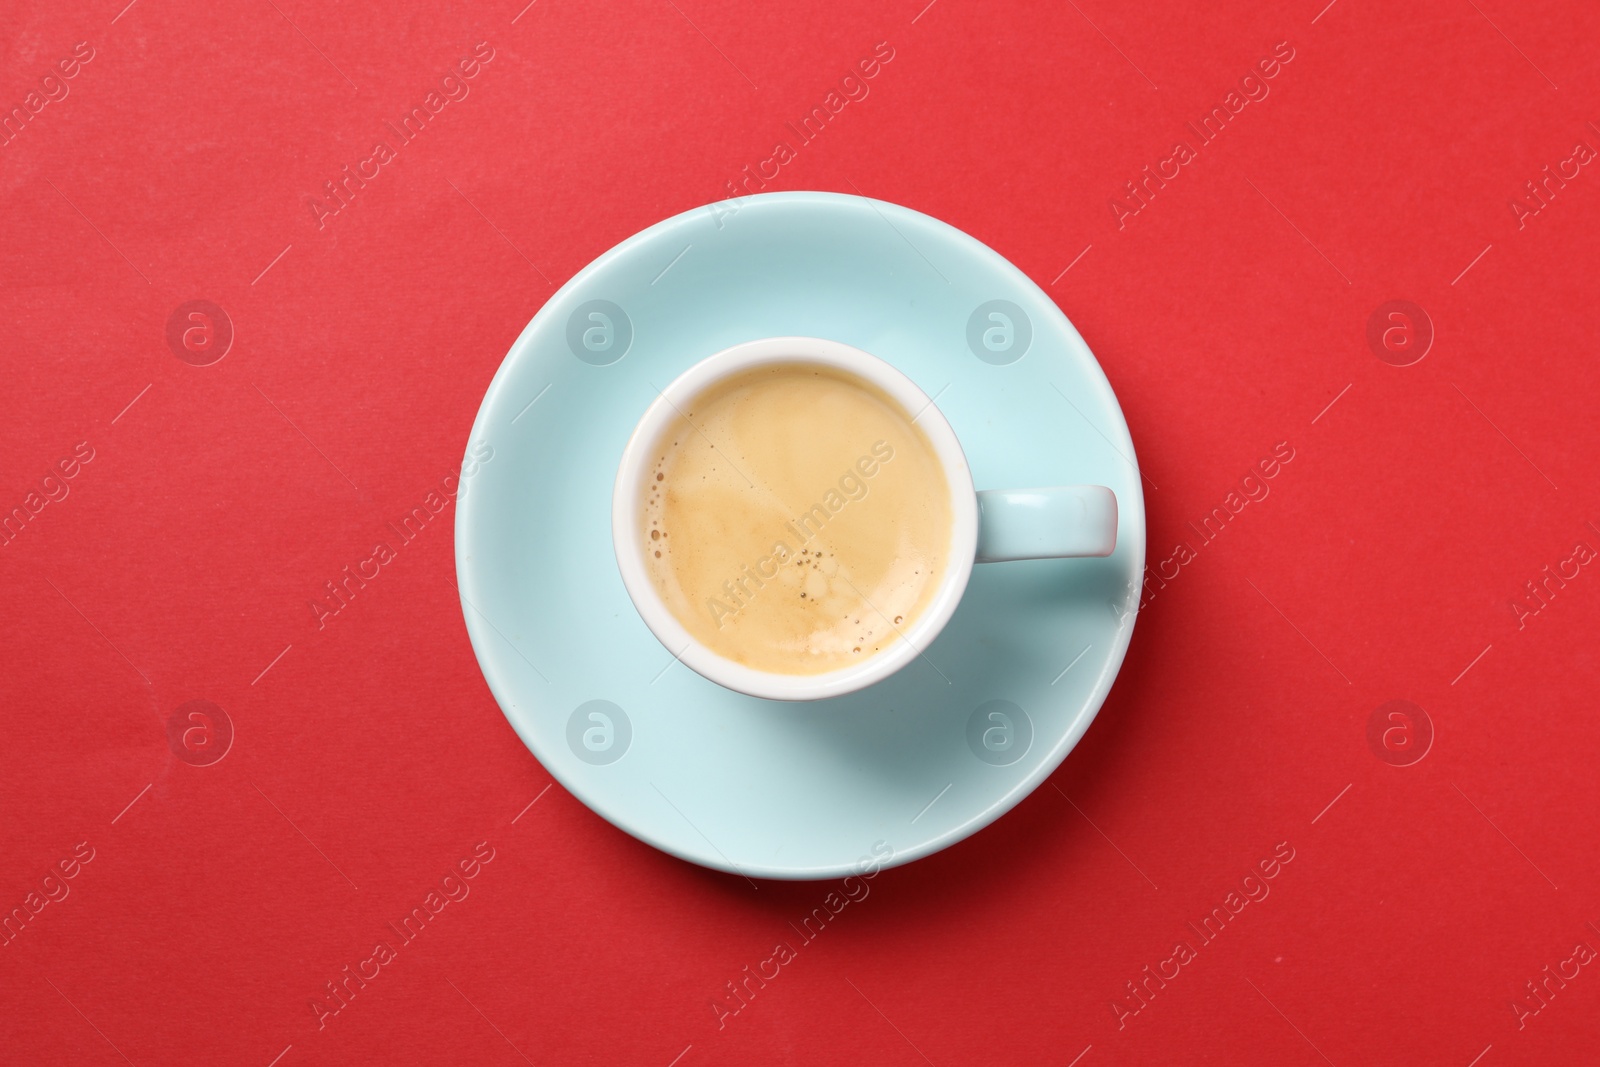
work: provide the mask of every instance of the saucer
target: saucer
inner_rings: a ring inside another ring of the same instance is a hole
[[[848,195],[804,191],[745,197],[691,210],[630,237],[581,270],[546,303],[518,338],[490,385],[472,431],[457,504],[457,569],[467,630],[485,678],[508,720],[540,762],[577,798],[621,830],[687,861],[756,878],[817,879],[847,876],[864,860],[889,866],[923,857],[974,833],[1016,805],[1062,762],[1102,706],[1131,638],[1145,547],[1144,505],[1132,442],[1115,396],[1086,344],[1054,303],[1015,266],[967,234],[904,207]],[[1120,529],[1112,557],[978,564],[953,619],[925,653],[891,678],[848,696],[803,704],[757,700],[717,686],[676,661],[639,618],[623,586],[611,544],[611,490],[624,443],[659,389],[704,357],[743,341],[782,335],[826,337],[869,351],[899,368],[935,400],[960,439],[979,490],[1100,483],[1117,494]]]

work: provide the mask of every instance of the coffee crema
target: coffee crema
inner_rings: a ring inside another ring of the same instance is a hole
[[[716,383],[684,405],[659,438],[643,491],[642,529],[646,568],[665,605],[695,639],[728,660],[771,673],[812,675],[858,664],[897,642],[932,600],[949,563],[953,518],[947,476],[931,441],[901,406],[875,385],[840,369],[799,362],[764,365]]]

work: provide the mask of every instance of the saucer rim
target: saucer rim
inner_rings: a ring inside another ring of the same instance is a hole
[[[454,527],[457,586],[468,636],[481,673],[505,719],[538,763],[591,811],[635,839],[689,863],[730,874],[781,881],[821,881],[857,874],[862,861],[787,868],[759,862],[735,863],[712,844],[710,854],[696,853],[676,842],[624,821],[593,801],[581,780],[538,756],[546,738],[534,736],[532,724],[506,710],[520,706],[510,688],[511,672],[497,666],[501,657],[487,631],[494,627],[468,599],[468,587],[477,588],[482,578],[468,549],[477,495],[464,493],[459,501]],[[1130,514],[1137,513],[1137,523],[1119,523],[1118,538],[1126,535],[1136,539],[1135,577],[1141,573],[1148,535],[1141,471],[1125,412],[1099,361],[1065,312],[1030,276],[986,243],[952,224],[903,205],[852,194],[817,190],[799,190],[747,195],[737,199],[737,211],[794,205],[828,211],[864,204],[888,220],[890,216],[949,232],[955,241],[988,260],[1022,292],[1030,292],[1056,313],[1089,362],[1084,373],[1098,376],[1116,416],[1133,470]],[[877,864],[882,869],[900,866],[944,850],[998,820],[1029,796],[1062,765],[1098,716],[1123,665],[1140,612],[1137,596],[1118,625],[1113,643],[1089,694],[1048,755],[1002,794],[958,824]],[[508,401],[506,386],[514,366],[534,351],[533,335],[551,309],[617,261],[664,236],[696,224],[704,212],[715,214],[724,201],[699,205],[659,221],[616,243],[580,269],[541,304],[504,355],[485,391],[466,443],[469,458],[474,442],[486,438],[487,424]]]

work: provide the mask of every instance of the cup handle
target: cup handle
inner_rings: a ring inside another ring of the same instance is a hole
[[[1116,543],[1118,512],[1115,494],[1107,487],[1092,485],[1044,488],[978,491],[980,517],[976,559],[977,563],[1068,557],[1104,557],[1112,554]]]

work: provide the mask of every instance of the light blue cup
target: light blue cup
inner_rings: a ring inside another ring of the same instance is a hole
[[[894,366],[854,346],[815,337],[776,337],[740,343],[695,364],[662,390],[644,413],[621,455],[612,498],[612,537],[621,578],[642,620],[675,658],[708,679],[745,695],[772,700],[819,700],[842,696],[881,682],[922,655],[952,617],[966,589],[974,563],[1108,556],[1116,549],[1117,501],[1111,488],[1094,485],[975,492],[970,468],[954,430],[931,398]],[[665,603],[646,563],[651,543],[644,537],[643,509],[662,448],[662,440],[702,396],[722,383],[768,365],[814,366],[851,375],[879,389],[924,431],[944,472],[951,521],[945,569],[925,609],[901,626],[878,606],[868,603],[898,638],[867,660],[822,673],[781,673],[757,669],[721,655],[696,638]]]

